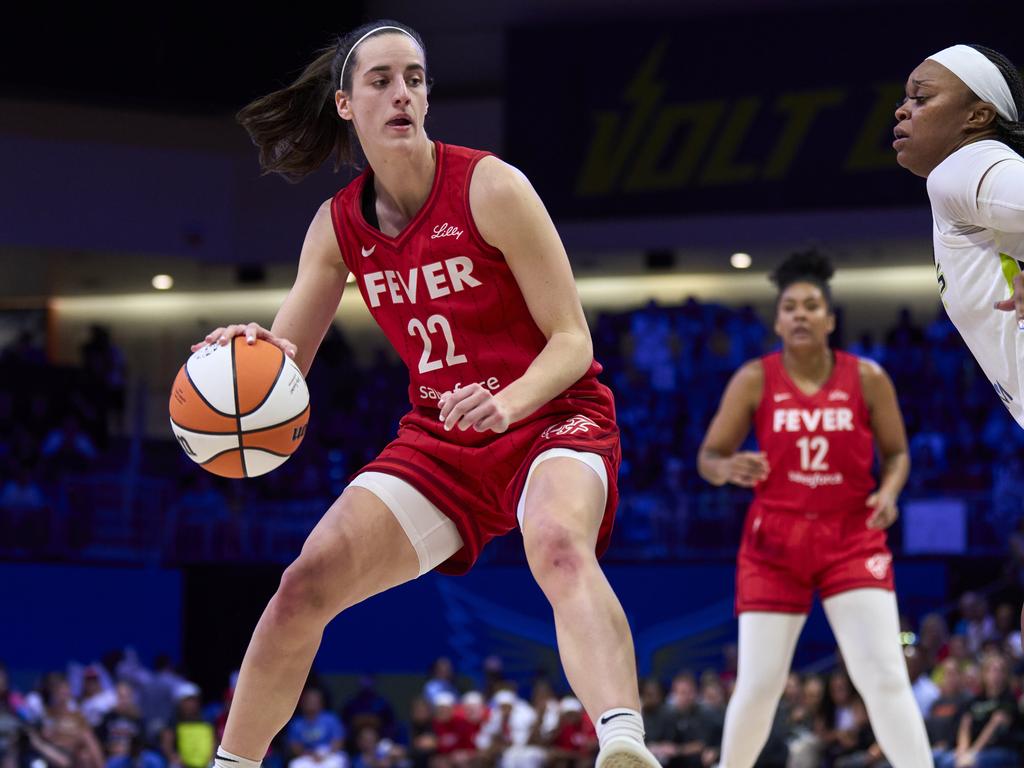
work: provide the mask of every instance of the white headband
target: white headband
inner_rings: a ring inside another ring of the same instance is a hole
[[[955,75],[983,101],[992,104],[1000,116],[1009,121],[1015,122],[1019,120],[1018,111],[1008,84],[998,68],[984,54],[969,46],[960,44],[952,46],[928,57],[945,67]]]
[[[417,46],[419,45],[418,41],[406,30],[395,26],[382,26],[373,29],[361,36],[351,47],[346,55],[340,72],[339,83],[339,88],[343,89],[344,73],[346,69],[348,60],[359,44],[369,37],[383,30],[391,30],[398,31],[410,37]]]

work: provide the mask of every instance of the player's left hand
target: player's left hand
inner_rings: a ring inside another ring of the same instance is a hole
[[[873,511],[866,524],[867,528],[873,530],[884,530],[891,526],[896,520],[899,514],[895,497],[884,491],[877,491],[868,497],[865,505]]]
[[[439,403],[441,408],[439,418],[444,424],[445,430],[459,429],[465,431],[471,427],[479,432],[490,430],[499,433],[506,431],[510,423],[510,416],[508,410],[499,399],[493,396],[490,390],[476,383],[442,394]]]
[[[998,302],[994,305],[995,309],[1003,311],[1015,311],[1018,327],[1024,332],[1024,273],[1017,273],[1013,279],[1013,296],[1005,300]]]

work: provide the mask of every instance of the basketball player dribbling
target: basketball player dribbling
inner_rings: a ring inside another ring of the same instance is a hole
[[[454,574],[467,572],[488,540],[520,525],[531,572],[552,606],[561,658],[568,680],[598,727],[600,747],[597,765],[607,768],[658,766],[643,743],[633,645],[624,613],[596,561],[611,533],[620,451],[612,393],[598,381],[591,340],[564,247],[540,199],[522,173],[487,153],[431,141],[424,132],[428,87],[424,46],[417,32],[395,21],[379,21],[356,29],[320,55],[291,86],[255,101],[238,114],[258,148],[264,170],[297,179],[315,170],[333,153],[337,162],[354,160],[353,135],[367,161],[366,171],[319,208],[307,232],[294,285],[268,331],[253,323],[217,328],[203,343],[223,343],[238,334],[280,345],[306,373],[338,307],[348,275],[352,273],[373,316],[409,369],[411,410],[401,421],[397,438],[363,469],[315,527],[265,610],[246,652],[217,762],[218,768],[256,768],[272,738],[290,719],[328,621],[347,607],[434,569]]]
[[[722,768],[753,767],[765,743],[786,681],[798,638],[817,590],[851,678],[863,697],[878,742],[893,768],[932,766],[931,754],[922,718],[913,696],[900,644],[898,613],[885,530],[897,517],[896,502],[909,474],[906,432],[891,380],[877,364],[829,348],[828,337],[836,325],[829,283],[834,268],[822,255],[812,253],[792,255],[772,276],[779,289],[775,329],[782,340],[782,351],[747,362],[730,380],[699,452],[699,472],[709,483],[754,487],[754,498],[747,515],[738,559],[736,608],[739,618],[739,664],[735,690],[727,708],[721,754]],[[759,451],[739,451],[753,426]],[[882,472],[876,487],[871,468],[877,447]]]
[[[933,216],[933,245],[940,295],[948,315],[1015,421],[1024,428],[1024,257],[1024,82],[1017,68],[1000,53],[978,45],[955,45],[932,55],[916,67],[907,80],[905,100],[897,107],[894,148],[899,165],[926,179]]]

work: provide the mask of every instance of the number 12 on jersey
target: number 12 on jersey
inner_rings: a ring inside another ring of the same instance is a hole
[[[423,342],[424,349],[419,362],[418,373],[425,373],[439,369],[445,366],[451,367],[468,362],[466,355],[456,353],[453,335],[450,323],[444,315],[435,314],[428,317],[425,323],[416,318],[409,319],[408,328],[408,335],[413,336],[419,335]],[[440,331],[448,348],[443,359],[432,360],[431,356],[433,349],[432,337]]]
[[[828,439],[822,436],[809,437],[805,436],[796,441],[800,450],[801,458],[801,470],[805,472],[811,471],[820,472],[829,470],[829,464],[825,461],[829,448]]]

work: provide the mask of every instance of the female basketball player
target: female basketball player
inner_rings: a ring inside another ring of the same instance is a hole
[[[368,163],[364,173],[320,207],[311,223],[300,256],[297,279],[268,332],[255,324],[219,327],[204,341],[223,343],[239,333],[276,343],[307,372],[337,309],[349,273],[354,275],[367,306],[409,369],[412,410],[402,419],[397,438],[356,477],[315,528],[263,614],[245,656],[217,764],[221,768],[253,768],[293,711],[326,624],[344,608],[436,568],[448,573],[467,572],[488,540],[521,525],[529,566],[552,606],[566,676],[600,729],[600,766],[658,766],[644,745],[632,642],[625,616],[594,556],[607,546],[615,506],[619,443],[611,392],[595,379],[599,371],[565,251],[538,195],[520,172],[486,153],[431,141],[424,131],[428,84],[423,42],[410,27],[380,20],[346,35],[314,61],[293,85],[247,105],[238,116],[259,148],[263,169],[297,179],[317,169],[330,154],[337,162],[354,160],[353,135]]]
[[[726,713],[721,765],[731,768],[753,766],[764,744],[787,678],[797,640],[817,589],[853,682],[863,696],[879,743],[894,768],[932,765],[925,729],[911,690],[899,642],[898,614],[885,530],[897,517],[896,501],[910,471],[906,436],[893,385],[883,370],[874,363],[829,348],[828,339],[836,324],[828,282],[834,270],[825,257],[813,253],[792,255],[772,276],[779,289],[775,327],[784,350],[746,363],[730,380],[699,453],[699,473],[715,486],[730,482],[756,491],[747,517],[738,559],[736,608],[739,615],[739,665],[735,690]],[[738,451],[754,426],[759,451]],[[876,488],[871,471],[876,446],[880,457],[881,477]]]
[[[896,110],[895,148],[899,165],[926,179],[933,216],[933,243],[940,295],[946,311],[1013,418],[1024,428],[1024,276],[1021,272],[1024,255],[1024,83],[1018,69],[1002,54],[979,45],[955,45],[925,59],[908,77],[905,99]],[[1020,620],[1024,632],[1024,609]]]

